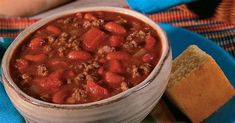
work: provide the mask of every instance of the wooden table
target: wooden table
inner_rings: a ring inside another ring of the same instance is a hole
[[[41,18],[46,17],[59,12],[71,9],[73,9],[81,7],[94,6],[114,6],[121,7],[125,5],[126,5],[126,4],[125,0],[77,0],[72,2],[58,7],[47,11],[42,13],[32,17],[35,18]]]

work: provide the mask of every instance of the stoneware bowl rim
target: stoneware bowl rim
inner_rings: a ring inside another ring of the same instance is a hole
[[[102,6],[100,7],[87,7],[75,9],[70,10],[59,13],[40,20],[27,28],[17,36],[13,43],[11,44],[5,53],[3,58],[2,65],[2,76],[6,78],[6,82],[4,82],[4,87],[5,85],[6,84],[12,88],[13,88],[22,99],[30,103],[35,105],[49,108],[70,109],[78,109],[91,108],[99,106],[108,104],[113,103],[129,96],[133,93],[140,91],[151,83],[161,70],[162,67],[165,62],[166,58],[170,55],[170,46],[169,42],[165,33],[160,27],[160,26],[142,14],[135,11],[123,8],[115,7]],[[143,21],[148,24],[154,29],[155,29],[159,36],[161,40],[160,39],[162,46],[162,51],[160,59],[158,63],[155,67],[153,71],[151,73],[144,81],[137,85],[127,90],[109,98],[94,102],[82,104],[56,104],[43,101],[40,100],[32,97],[28,95],[19,88],[13,81],[9,73],[9,62],[16,47],[30,34],[36,30],[49,22],[50,22],[60,17],[61,17],[78,12],[85,12],[89,11],[102,11],[115,12],[129,15],[130,16],[134,17]]]

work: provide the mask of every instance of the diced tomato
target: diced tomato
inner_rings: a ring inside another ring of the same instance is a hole
[[[64,68],[68,67],[68,62],[67,64],[64,60],[60,59],[52,59],[48,61],[48,64],[51,66],[55,66],[53,67],[61,66],[59,67]]]
[[[108,23],[104,25],[105,29],[110,32],[117,34],[122,34],[122,35],[126,33],[126,29],[122,26],[114,22],[108,22]]]
[[[116,60],[110,60],[109,63],[109,69],[111,72],[118,73],[124,73],[125,72],[124,68],[121,63],[120,61]]]
[[[65,77],[64,74],[64,70],[57,70],[53,72],[47,77],[39,78],[34,79],[33,82],[38,86],[44,90],[50,90],[52,93],[52,91],[55,92],[53,91],[58,90],[57,88],[61,87],[63,84],[63,78]]]
[[[92,58],[92,56],[90,55],[91,54],[85,51],[72,51],[68,53],[68,58],[72,59],[73,60],[88,60]]]
[[[62,91],[59,91],[53,95],[52,100],[53,103],[61,104],[65,103],[65,98],[68,96],[67,93],[66,93]]]
[[[64,70],[60,69],[58,70],[57,70],[51,73],[48,77],[46,81],[46,86],[45,84],[46,88],[60,87],[63,83],[63,80]]]
[[[44,41],[45,42],[43,38],[39,37],[35,37],[37,38],[34,38],[30,41],[29,46],[32,50],[34,50],[38,48],[43,45]]]
[[[72,70],[69,70],[65,71],[65,72],[63,76],[65,79],[70,78],[72,78],[76,76],[76,73]]]
[[[99,61],[101,63],[105,63],[107,61],[106,58],[100,58]]]
[[[90,21],[95,20],[97,20],[97,17],[94,15],[90,13],[86,13],[84,16],[84,18]]]
[[[76,12],[76,17],[80,19],[82,19],[83,18],[83,14],[79,12],[77,14]]]
[[[95,14],[99,17],[103,18],[101,17],[104,16],[104,12],[100,11],[97,11]]]
[[[93,28],[89,29],[84,35],[84,38],[83,43],[86,48],[91,51],[93,51],[97,49],[97,48],[100,44],[105,38],[105,33],[100,30],[97,28]]]
[[[132,22],[131,23],[133,28],[137,30],[141,29],[141,24],[138,22],[134,21]]]
[[[148,53],[146,54],[142,57],[143,62],[151,62],[154,58],[155,57],[151,54]]]
[[[125,78],[122,76],[112,72],[106,72],[105,77],[105,79],[111,87],[115,88],[120,86],[120,85],[124,80]]]
[[[97,84],[93,81],[92,80],[88,80],[87,83],[86,87],[87,85],[87,91],[90,92],[90,93],[93,99],[94,98],[95,100],[99,100],[104,98],[109,97],[110,94],[109,93],[107,89]]]
[[[123,38],[123,37],[115,35],[113,35],[109,37],[109,41],[110,45],[116,47],[116,46],[120,46],[122,43],[124,39]]]
[[[33,80],[33,83],[40,87],[40,88],[44,89],[44,90],[48,88],[47,85],[47,78],[37,78]]]
[[[58,91],[52,96],[52,102],[54,103],[61,104],[65,103],[66,99],[70,94],[72,90],[72,88],[67,87],[69,86],[65,86]]]
[[[147,35],[145,39],[145,49],[149,50],[153,49],[156,43],[156,41],[154,37],[150,35]]]
[[[27,61],[23,59],[17,59],[16,62],[16,66],[18,70],[22,73],[26,72],[29,67],[29,65],[28,61]]]
[[[29,61],[36,62],[44,62],[47,58],[48,57],[44,54],[38,54],[36,55],[25,55],[24,58]]]
[[[98,69],[98,73],[101,75],[104,75],[105,71],[104,67],[103,66]]]
[[[62,33],[61,29],[58,28],[58,27],[51,25],[50,25],[46,27],[46,31],[54,34],[58,35]]]
[[[106,59],[109,60],[116,60],[114,59],[119,60],[129,60],[130,59],[130,55],[126,52],[121,51],[117,51],[115,52],[111,52],[107,54]]]

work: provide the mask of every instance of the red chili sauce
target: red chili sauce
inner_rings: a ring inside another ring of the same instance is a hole
[[[13,80],[24,92],[33,97],[43,101],[60,104],[79,104],[93,102],[107,98],[129,89],[146,79],[158,62],[162,51],[161,42],[155,30],[147,24],[133,17],[118,13],[98,11],[99,12],[90,12],[78,13],[59,18],[47,24],[36,31],[26,38],[24,42],[17,48],[11,60],[10,69],[11,76]]]

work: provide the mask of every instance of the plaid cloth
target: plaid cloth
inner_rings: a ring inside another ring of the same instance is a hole
[[[192,31],[202,35],[207,38],[213,41],[223,48],[227,51],[235,58],[235,25],[226,22],[220,21],[213,19],[200,19],[200,17],[193,13],[187,10],[182,6],[178,6],[164,11],[149,15],[148,15],[153,21],[171,24],[175,26],[184,28]],[[0,37],[8,37],[13,38],[15,37],[25,28],[38,20],[39,19],[19,18],[0,18]]]

